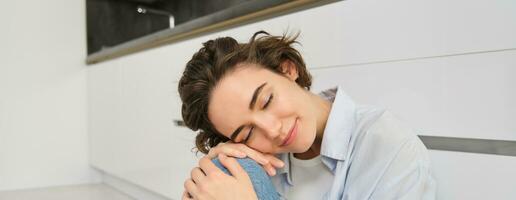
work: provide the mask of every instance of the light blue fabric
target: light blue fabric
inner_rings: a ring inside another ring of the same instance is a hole
[[[244,159],[237,158],[237,160],[242,167],[248,174],[252,182],[255,191],[259,200],[279,200],[279,195],[274,187],[273,183],[272,183],[270,178],[264,170],[262,166],[257,163],[253,160],[248,158],[242,158]],[[229,171],[223,166],[217,158],[212,160],[214,164],[227,174],[231,175]]]
[[[325,129],[321,149],[322,161],[334,175],[334,180],[331,187],[321,199],[338,200],[362,200],[367,199],[377,200],[403,199],[401,200],[435,199],[436,185],[430,170],[430,164],[427,150],[420,140],[416,135],[414,130],[406,126],[389,112],[377,107],[357,105],[351,99],[340,87],[336,89],[323,92],[321,96],[325,95],[333,103]],[[271,178],[282,200],[287,198],[289,189],[293,187],[288,154],[282,154],[278,157],[286,163],[285,167],[279,169],[277,175]],[[327,96],[332,90],[333,96]]]

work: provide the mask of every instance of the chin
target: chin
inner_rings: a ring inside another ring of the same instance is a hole
[[[296,152],[292,152],[295,153],[303,153],[309,150],[310,148],[313,144],[315,140],[315,136],[311,137],[309,140],[301,141],[300,140],[300,145],[299,143],[296,149]]]
[[[301,153],[308,151],[313,144],[314,144],[316,136],[315,131],[315,129],[308,132],[312,133],[313,131],[313,134],[311,134],[308,136],[306,136],[306,140],[304,142],[303,140],[302,148],[303,146],[303,151]]]
[[[289,148],[284,150],[286,150],[286,152],[281,152],[284,153],[303,153],[309,150],[311,146],[312,145],[308,144],[306,142],[304,143],[291,144]]]

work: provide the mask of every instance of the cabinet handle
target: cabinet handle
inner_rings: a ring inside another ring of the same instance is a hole
[[[185,123],[183,122],[185,121],[174,119],[173,121],[176,126],[182,127],[186,127]]]
[[[488,139],[466,138],[447,137],[437,136],[433,136],[419,135],[420,138],[425,145],[428,149],[450,151],[466,152],[475,153],[490,154],[510,156],[516,156],[516,141],[510,140],[498,140]]]

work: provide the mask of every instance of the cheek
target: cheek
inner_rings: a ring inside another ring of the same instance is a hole
[[[289,95],[291,94],[286,94],[279,97],[278,97],[276,102],[275,109],[277,113],[276,113],[279,117],[283,118],[284,117],[290,117],[293,115],[297,115],[297,113],[299,113],[301,106],[298,99],[294,96]]]
[[[301,140],[303,140],[305,142],[310,142],[315,136],[316,129],[315,124],[315,120],[312,116],[308,116],[301,120],[300,122],[300,135],[302,135]]]
[[[273,143],[269,140],[261,135],[256,135],[254,139],[248,143],[248,146],[260,152],[265,153],[276,153],[274,147]]]

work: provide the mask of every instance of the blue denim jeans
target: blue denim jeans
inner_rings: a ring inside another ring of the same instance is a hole
[[[248,174],[252,182],[255,191],[259,200],[276,200],[280,199],[278,194],[268,174],[264,171],[263,167],[250,158],[242,158],[244,159],[237,158],[237,160],[242,167]],[[217,158],[212,160],[214,164],[227,174],[230,174],[228,170],[223,166]]]

